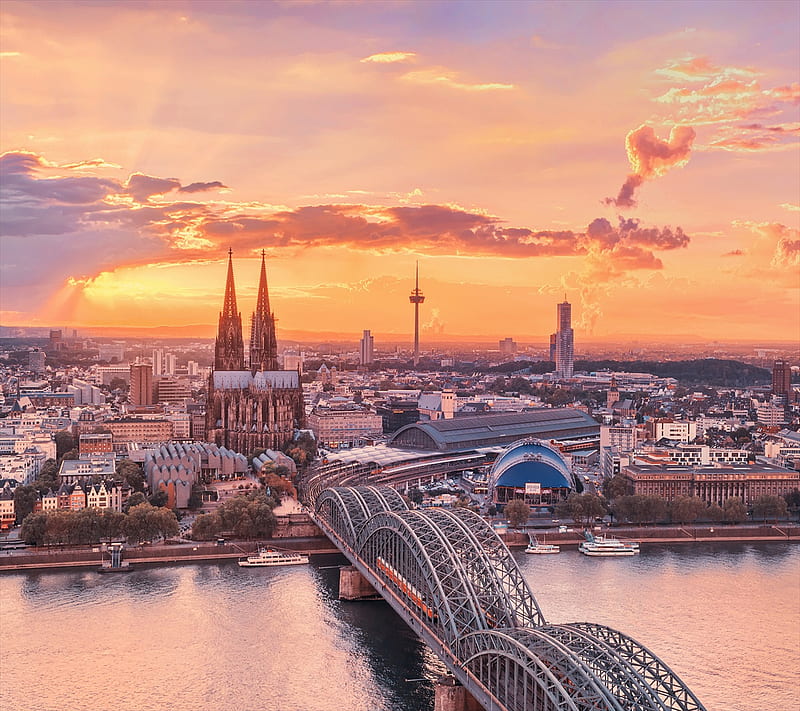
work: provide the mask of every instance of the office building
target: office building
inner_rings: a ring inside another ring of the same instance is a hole
[[[574,369],[574,334],[571,324],[571,305],[565,298],[564,302],[557,305],[557,322],[555,362],[555,371],[558,377],[566,379],[572,377]]]
[[[362,338],[360,342],[360,363],[363,365],[368,365],[373,363],[374,353],[374,339],[369,330],[364,330]]]

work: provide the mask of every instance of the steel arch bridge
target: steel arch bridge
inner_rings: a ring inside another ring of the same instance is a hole
[[[590,623],[548,624],[509,550],[483,518],[466,509],[409,510],[401,496],[391,487],[342,486],[318,490],[313,505],[313,518],[349,560],[418,635],[437,653],[452,673],[485,708],[503,711],[706,711],[696,697],[658,657],[630,637],[604,626]]]

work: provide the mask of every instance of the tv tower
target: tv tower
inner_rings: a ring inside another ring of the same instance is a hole
[[[413,364],[416,368],[419,362],[419,304],[423,303],[425,299],[419,287],[418,262],[416,264],[416,278],[415,287],[409,298],[410,303],[414,304],[415,321],[414,324],[414,347]]]

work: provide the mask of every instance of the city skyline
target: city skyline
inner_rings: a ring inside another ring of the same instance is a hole
[[[413,320],[406,305],[415,261],[423,272],[426,301],[419,312],[423,342],[431,336],[544,337],[551,332],[553,307],[567,290],[576,337],[585,341],[613,334],[660,337],[684,333],[715,339],[789,340],[800,336],[800,172],[797,166],[800,88],[797,3],[453,3],[346,5],[250,3],[116,3],[6,2],[0,24],[0,165],[2,176],[1,326],[140,327],[214,325],[230,248],[235,254],[241,312],[249,313],[256,298],[263,249],[279,337],[288,331],[390,334],[412,338]]]

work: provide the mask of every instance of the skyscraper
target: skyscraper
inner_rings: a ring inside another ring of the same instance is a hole
[[[410,303],[414,304],[415,319],[414,326],[414,350],[413,363],[416,367],[419,362],[419,305],[424,302],[424,297],[419,287],[418,263],[417,261],[415,276],[415,287],[410,296]]]
[[[144,363],[135,363],[130,365],[130,400],[133,405],[137,407],[145,407],[153,405],[153,372],[152,365]]]
[[[556,343],[555,363],[556,373],[560,378],[571,378],[573,374],[574,364],[574,333],[571,327],[571,304],[566,301],[566,294],[565,301],[557,305],[557,322]]]
[[[368,365],[373,363],[374,355],[374,340],[370,330],[364,330],[362,338],[360,342],[360,363],[363,365]]]
[[[789,362],[784,360],[776,360],[773,365],[772,376],[772,395],[789,396],[791,389],[791,367]]]

